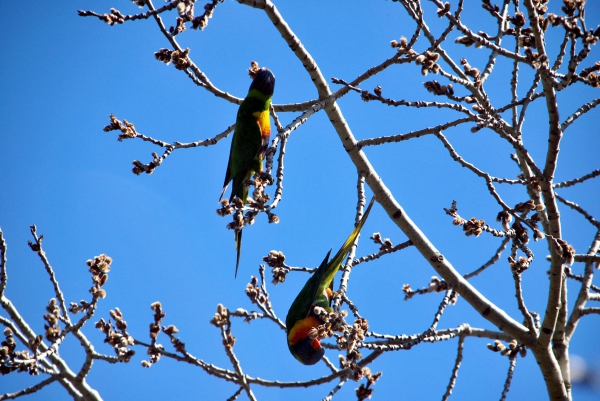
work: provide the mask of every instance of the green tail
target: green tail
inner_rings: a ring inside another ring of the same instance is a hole
[[[237,255],[236,259],[236,263],[235,278],[237,278],[237,273],[238,271],[241,252],[242,238],[242,230],[241,228],[237,231],[235,231],[235,240]],[[244,205],[246,205],[248,196],[248,187],[242,185],[237,192],[232,192],[232,200],[234,194],[241,199]],[[242,182],[242,184],[249,180],[252,174],[250,171]]]
[[[237,278],[237,276],[239,265],[241,251],[242,235],[242,230],[240,229],[239,231],[235,231],[235,239],[237,255],[236,262],[235,278]]]
[[[323,269],[320,273],[318,270],[315,274],[319,283],[327,283],[327,286],[333,279],[333,277],[336,273],[341,265],[343,260],[347,255],[359,234],[364,224],[367,219],[376,197],[373,197],[370,202],[365,212],[357,226],[354,229],[341,248]]]

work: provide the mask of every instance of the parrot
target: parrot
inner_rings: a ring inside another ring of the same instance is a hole
[[[263,67],[258,69],[250,86],[248,94],[239,107],[235,126],[223,188],[219,200],[220,201],[230,182],[233,181],[230,203],[236,195],[245,205],[248,197],[248,188],[245,183],[255,172],[262,172],[263,161],[270,137],[270,123],[269,110],[275,84],[275,77],[269,69]],[[237,255],[235,275],[236,278],[239,266],[242,237],[242,229],[234,230]]]
[[[331,249],[327,254],[315,273],[310,277],[292,304],[286,317],[287,337],[288,348],[293,356],[301,363],[307,365],[314,365],[323,357],[325,352],[318,339],[311,339],[309,333],[314,328],[325,323],[313,312],[316,305],[332,313],[331,305],[334,274],[339,270],[343,260],[348,254],[368,216],[375,200],[373,196],[362,218],[340,249],[330,261],[329,258]]]

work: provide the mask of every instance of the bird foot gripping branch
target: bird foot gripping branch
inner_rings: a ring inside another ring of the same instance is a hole
[[[265,188],[273,183],[273,178],[268,174],[262,173],[253,175],[253,180],[246,181],[248,187],[253,186],[255,187],[251,197],[246,198],[246,204],[239,198],[235,196],[231,202],[227,199],[221,199],[221,208],[215,210],[219,216],[233,215],[233,220],[226,227],[233,230],[238,231],[242,229],[245,225],[253,225],[255,218],[261,211],[267,214],[269,223],[279,223],[279,217],[269,209],[268,201],[271,200],[270,196],[264,192]]]
[[[328,312],[325,308],[318,306],[314,306],[313,313],[324,323],[319,326],[312,328],[309,332],[309,337],[312,339],[321,340],[330,337],[334,337],[336,332],[339,333],[345,333],[350,326],[344,320],[348,313],[345,309],[339,312]],[[336,336],[339,342],[340,336]]]

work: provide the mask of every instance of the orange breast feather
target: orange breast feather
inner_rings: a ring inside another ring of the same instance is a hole
[[[264,110],[266,111],[252,113],[254,114],[252,115],[257,118],[257,122],[259,125],[261,132],[261,134],[263,138],[267,137],[267,139],[270,135],[270,121],[269,110]]]
[[[301,339],[308,337],[309,332],[314,328],[322,324],[321,323],[320,320],[313,316],[307,317],[307,318],[297,321],[294,325],[291,330],[288,334],[288,339],[291,344],[294,344]]]

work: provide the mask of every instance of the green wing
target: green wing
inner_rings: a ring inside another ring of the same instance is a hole
[[[256,121],[256,117],[254,117],[245,100],[239,108],[236,121],[236,125],[231,145],[230,154],[221,198],[230,181],[233,180],[233,185],[230,198],[230,202],[236,195],[245,202],[247,194],[243,189],[245,181],[250,178],[251,173],[256,169],[257,161],[262,144],[262,140],[260,128]]]
[[[232,191],[230,201],[236,195],[246,204],[247,191],[244,191],[244,182],[249,179],[251,175],[257,168],[257,161],[262,144],[262,139],[260,127],[256,121],[256,117],[252,116],[252,110],[249,110],[243,103],[238,112],[230,156],[229,162],[231,177],[233,181]]]

